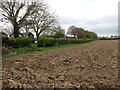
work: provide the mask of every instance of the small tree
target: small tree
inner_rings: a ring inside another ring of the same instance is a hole
[[[74,37],[75,39],[76,33],[76,29],[78,29],[74,26],[70,26],[68,29],[68,30],[67,34],[75,36]]]
[[[53,37],[58,39],[64,37],[65,36],[65,32],[64,28],[63,30],[61,26],[57,26],[54,30],[54,33]]]

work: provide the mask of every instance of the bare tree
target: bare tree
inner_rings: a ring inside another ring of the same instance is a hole
[[[33,15],[32,17],[33,21],[32,19],[32,25],[31,26],[34,31],[36,35],[37,39],[37,41],[39,37],[41,33],[42,33],[46,30],[48,30],[48,28],[49,28],[54,25],[54,24],[56,21],[55,15],[54,14],[50,14],[48,10],[47,12],[47,8],[45,4],[44,5],[43,9],[39,8],[39,4],[38,6],[37,10],[38,8],[38,12]]]
[[[27,22],[29,23],[26,22],[28,17],[36,12],[35,6],[36,8],[36,3],[32,2],[28,4],[29,3],[25,3],[25,0],[22,0],[22,2],[16,2],[16,0],[12,0],[12,2],[6,1],[8,2],[1,2],[0,4],[2,5],[0,5],[3,12],[3,14],[4,18],[10,22],[13,26],[14,35],[15,39],[17,37],[19,37],[19,30],[20,28],[29,24],[31,23]],[[22,16],[21,14],[22,12]]]

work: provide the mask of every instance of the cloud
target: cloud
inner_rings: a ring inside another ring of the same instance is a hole
[[[112,15],[100,18],[96,19],[90,20],[86,23],[92,25],[93,24],[106,23],[117,23],[118,19],[118,18],[117,14],[113,15]]]
[[[72,25],[74,25],[78,27],[81,27],[87,30],[96,32],[98,35],[104,35],[102,34],[110,35],[108,34],[112,35],[110,34],[116,34],[116,32],[118,29],[118,16],[116,15],[109,15],[111,16],[101,17],[103,18],[91,19],[84,19],[80,18],[68,17],[60,17],[59,19],[60,23],[66,30],[67,32],[68,27]]]

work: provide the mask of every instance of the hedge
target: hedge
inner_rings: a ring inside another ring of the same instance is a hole
[[[92,40],[87,40],[73,39],[50,39],[46,38],[42,38],[38,40],[37,46],[40,47],[46,47],[58,45],[68,44],[72,44],[83,43],[91,41]]]
[[[8,37],[2,37],[2,45],[6,45],[9,39]]]
[[[120,40],[120,38],[100,38],[100,40]]]
[[[5,45],[10,46],[14,48],[19,48],[26,47],[30,46],[30,45],[32,42],[32,40],[28,38],[22,38],[10,39],[2,38],[2,44]]]
[[[43,39],[39,39],[38,43],[37,41],[37,46],[40,47],[44,47],[55,46],[56,42],[56,39],[54,39],[42,38]]]

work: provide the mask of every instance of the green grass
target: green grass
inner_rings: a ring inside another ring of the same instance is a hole
[[[2,56],[0,56],[0,60],[2,60]]]
[[[42,47],[38,48],[37,45],[38,44],[32,44],[30,47],[24,48],[12,49],[17,53],[15,55],[11,55],[3,56],[2,59],[8,58],[19,55],[27,54],[36,52],[40,51],[51,50],[61,48],[75,46],[77,46],[85,44],[90,43],[94,41],[97,41],[95,40],[92,41],[83,43],[76,44],[72,44],[60,45],[49,47]]]

